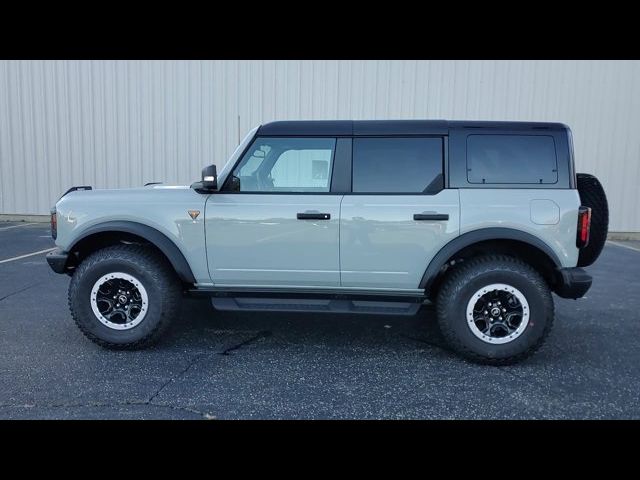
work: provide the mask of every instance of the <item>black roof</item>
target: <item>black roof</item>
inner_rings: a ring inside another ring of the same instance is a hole
[[[511,130],[561,130],[569,128],[561,123],[533,122],[464,121],[426,120],[306,120],[304,121],[275,121],[261,125],[258,131],[258,135],[265,136],[344,136],[401,135],[447,135],[451,129],[471,128],[478,129]]]

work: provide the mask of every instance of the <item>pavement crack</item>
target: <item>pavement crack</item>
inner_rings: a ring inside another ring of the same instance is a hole
[[[169,385],[175,381],[183,377],[202,357],[206,355],[204,352],[199,354],[195,355],[192,359],[182,371],[176,376],[172,377],[162,385],[160,387],[149,399],[146,403],[148,404],[152,404],[153,400]]]
[[[43,281],[40,281],[22,288],[18,290],[8,294],[2,297],[0,297],[0,301],[2,301],[8,298],[17,294],[25,291],[39,285],[43,283]]]
[[[198,410],[192,407],[176,405],[165,404],[159,403],[150,403],[147,405],[151,405],[166,408],[173,410],[186,412],[195,414],[199,415],[205,419],[215,419],[215,416],[209,413]]]
[[[154,403],[154,400],[171,384],[183,377],[204,357],[212,354],[207,352],[196,354],[182,371],[162,384],[155,393],[153,393],[147,401],[142,403],[149,405],[158,405],[170,408],[177,408],[194,413],[199,414],[206,418],[213,418],[208,414],[192,409],[189,407],[180,407],[163,404]],[[244,341],[227,348],[218,354],[223,355],[229,355],[234,351],[239,349],[245,346],[256,342],[271,335],[271,332],[267,331],[262,331],[252,337]]]
[[[37,404],[33,403],[15,404],[0,404],[0,409],[18,408],[19,409],[66,408],[111,408],[127,406],[152,406],[190,413],[198,415],[205,419],[212,419],[216,418],[212,414],[198,410],[192,407],[159,403],[152,403],[148,401],[138,400],[133,400],[129,401],[109,402],[80,402]]]
[[[0,408],[84,408],[97,408],[138,405],[147,405],[147,402],[140,400],[133,400],[131,401],[109,402],[70,402],[52,403],[38,404],[34,403],[14,404],[0,404]]]
[[[237,350],[241,348],[256,342],[263,338],[267,338],[271,335],[271,331],[261,331],[254,336],[237,344],[227,348],[224,351],[220,352],[220,355],[224,355],[226,356],[231,355],[232,352]]]

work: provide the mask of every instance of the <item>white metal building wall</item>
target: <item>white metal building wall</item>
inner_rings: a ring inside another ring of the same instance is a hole
[[[569,124],[573,129],[578,171],[595,173],[603,182],[610,200],[612,231],[640,231],[640,62],[636,61],[0,61],[0,213],[44,214],[64,190],[73,185],[88,184],[101,189],[135,186],[151,181],[189,183],[197,179],[201,168],[210,162],[222,166],[242,136],[254,125],[277,119],[384,119],[409,118],[557,121]]]

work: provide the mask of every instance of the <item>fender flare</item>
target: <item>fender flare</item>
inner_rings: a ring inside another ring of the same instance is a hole
[[[188,283],[196,283],[193,273],[186,259],[176,244],[163,233],[156,229],[147,225],[131,221],[108,221],[91,226],[81,233],[81,235],[74,240],[73,245],[67,250],[72,252],[79,242],[96,233],[113,232],[129,233],[140,237],[157,247],[167,258],[181,280]]]
[[[556,268],[561,268],[561,263],[559,257],[549,245],[534,235],[516,229],[497,227],[490,227],[471,231],[463,234],[452,240],[439,250],[437,254],[431,260],[421,280],[419,288],[423,288],[427,291],[446,262],[454,255],[461,250],[467,247],[480,242],[490,240],[514,240],[522,242],[536,248],[546,255],[552,262]]]

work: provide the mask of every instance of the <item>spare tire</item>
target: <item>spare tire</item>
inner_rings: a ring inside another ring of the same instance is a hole
[[[578,261],[578,267],[588,266],[594,263],[599,256],[603,248],[607,238],[609,217],[608,204],[605,192],[599,180],[593,175],[582,173],[577,173],[577,188],[579,193],[582,206],[590,207],[592,209],[590,233],[588,246],[580,249]]]

